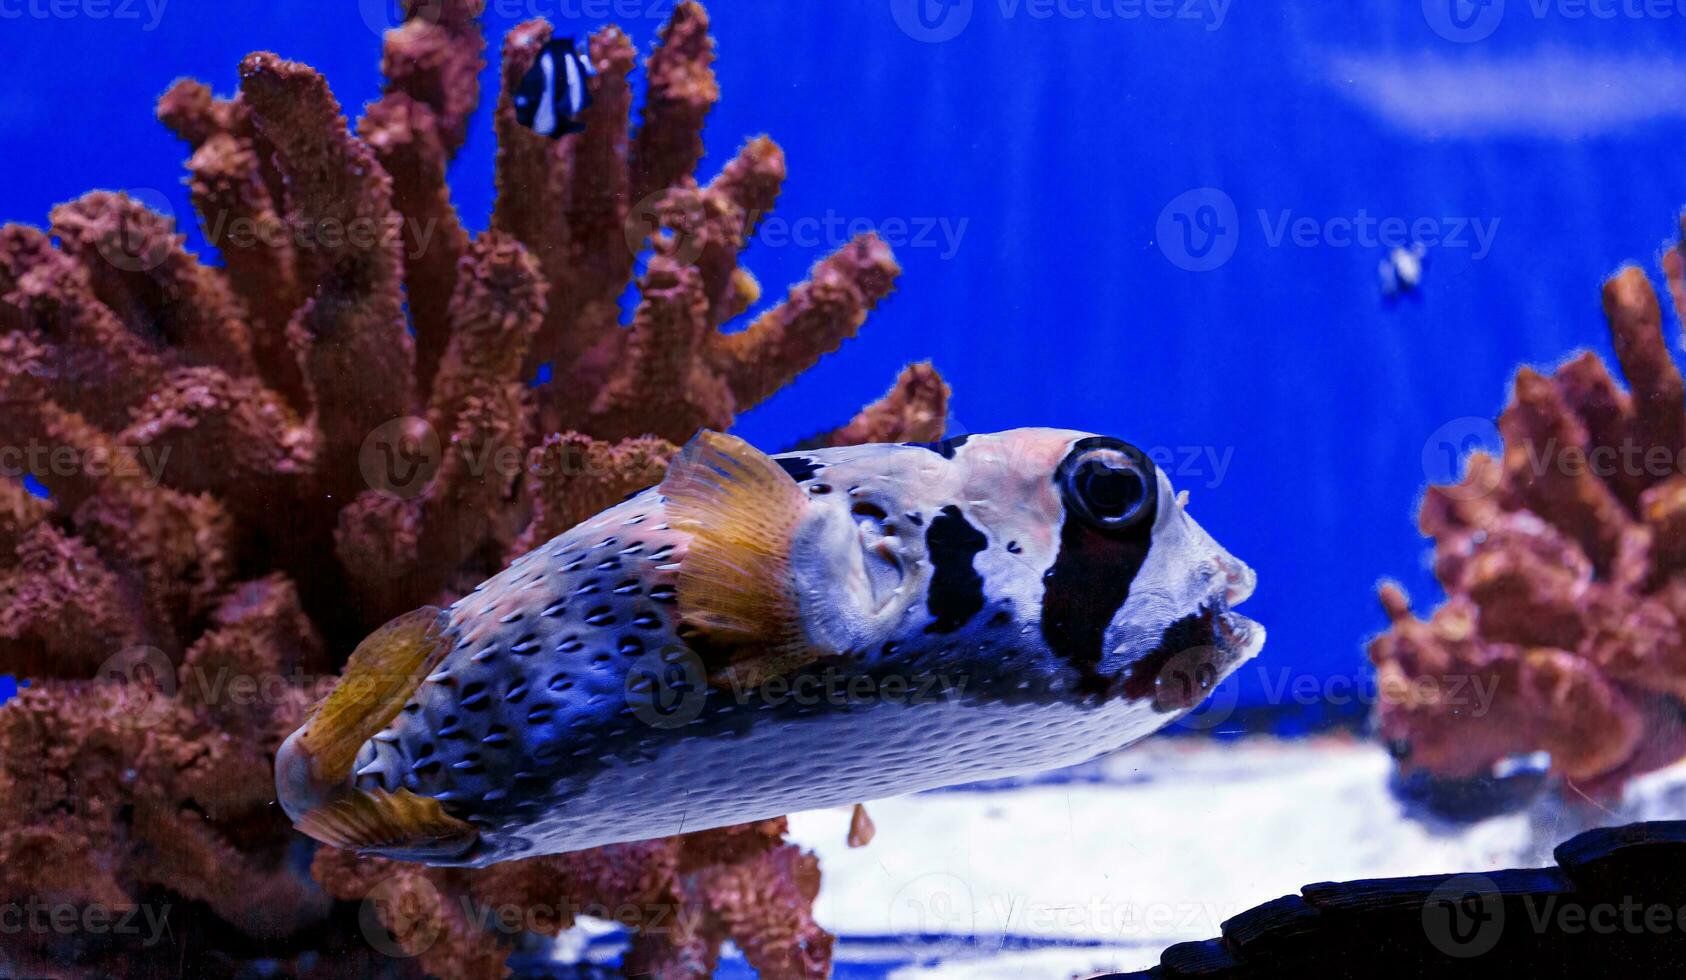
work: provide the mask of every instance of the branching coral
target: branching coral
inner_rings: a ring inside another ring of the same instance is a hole
[[[1503,455],[1474,454],[1459,484],[1429,488],[1420,513],[1421,530],[1435,539],[1435,570],[1450,599],[1425,622],[1414,617],[1399,587],[1385,584],[1381,599],[1393,626],[1370,645],[1382,692],[1381,729],[1408,767],[1455,778],[1482,774],[1506,756],[1546,749],[1556,774],[1589,797],[1616,791],[1625,779],[1679,759],[1686,746],[1686,411],[1683,381],[1663,337],[1660,303],[1644,272],[1630,266],[1604,284],[1603,305],[1628,390],[1623,390],[1595,354],[1583,353],[1548,375],[1525,367],[1516,376],[1513,401],[1499,419]],[[1684,300],[1682,252],[1674,248],[1663,262],[1672,293]]]
[[[585,133],[551,142],[514,123],[510,92],[551,32],[543,21],[518,26],[504,42],[495,210],[489,231],[471,236],[451,206],[444,169],[466,134],[484,51],[475,0],[409,3],[406,22],[386,36],[387,89],[351,131],[320,74],[266,52],[245,58],[233,99],[182,80],[159,100],[159,118],[190,144],[190,196],[223,266],[199,263],[165,217],[120,194],[95,193],[53,211],[50,232],[11,225],[0,231],[0,442],[17,448],[48,497],[0,482],[0,670],[34,682],[0,710],[0,901],[172,907],[169,949],[135,949],[89,937],[33,936],[0,967],[143,971],[150,955],[165,974],[191,956],[202,973],[235,972],[242,957],[280,957],[311,976],[367,975],[377,952],[420,954],[385,968],[457,976],[497,976],[519,930],[555,933],[581,914],[640,908],[630,969],[671,977],[707,974],[728,937],[768,976],[819,976],[829,969],[830,940],[808,914],[819,882],[816,861],[784,841],[782,821],[471,871],[439,871],[319,851],[314,883],[294,856],[302,846],[273,803],[271,756],[366,629],[419,602],[450,601],[515,555],[658,478],[674,448],[700,426],[724,427],[853,335],[899,273],[885,245],[866,235],[816,265],[811,278],[734,334],[720,328],[758,303],[759,289],[737,258],[786,175],[777,145],[754,138],[706,186],[696,183],[703,121],[717,96],[706,14],[681,2],[647,63],[649,94],[636,132],[630,118],[635,49],[613,26],[589,39],[597,74]],[[928,366],[909,367],[884,399],[820,442],[939,439],[949,391]],[[461,900],[552,910],[511,931],[462,914]],[[399,921],[422,890],[437,896],[441,922],[425,949]],[[403,940],[387,950],[349,938],[379,922],[328,896],[364,901]],[[619,300],[634,284],[640,301],[623,327]],[[555,370],[550,384],[531,383],[542,363]]]

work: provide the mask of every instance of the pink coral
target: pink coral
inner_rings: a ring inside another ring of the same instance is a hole
[[[1425,622],[1416,618],[1398,587],[1384,586],[1381,599],[1393,626],[1370,645],[1382,692],[1381,729],[1410,767],[1457,778],[1483,773],[1505,756],[1545,749],[1551,754],[1554,773],[1588,795],[1613,792],[1628,778],[1678,759],[1686,750],[1679,719],[1686,697],[1686,545],[1686,387],[1663,338],[1658,296],[1641,270],[1629,267],[1604,284],[1604,307],[1618,359],[1630,387],[1623,391],[1596,355],[1580,354],[1549,375],[1525,367],[1517,374],[1513,401],[1498,421],[1504,440],[1503,456],[1473,455],[1461,483],[1430,488],[1421,508],[1421,531],[1435,539],[1435,572],[1451,598]],[[1681,253],[1671,249],[1664,263],[1671,287],[1681,300]],[[1466,695],[1472,682],[1495,692],[1490,706],[1479,706]]]
[[[887,246],[866,235],[816,265],[811,278],[734,334],[721,328],[756,304],[760,290],[737,257],[786,176],[778,146],[753,138],[713,181],[697,183],[701,125],[718,95],[706,14],[680,2],[647,64],[651,87],[637,131],[631,126],[633,45],[612,26],[589,39],[598,72],[585,133],[551,142],[514,123],[510,92],[551,32],[541,20],[518,26],[504,42],[495,210],[489,231],[471,236],[451,207],[444,170],[465,136],[484,52],[475,0],[409,3],[407,21],[385,38],[386,91],[353,128],[317,71],[260,51],[241,61],[239,95],[219,100],[198,82],[180,81],[159,101],[158,116],[190,146],[189,189],[223,267],[200,264],[165,218],[122,195],[95,193],[53,210],[51,230],[0,228],[0,429],[9,445],[44,449],[31,468],[51,497],[0,483],[0,669],[34,682],[0,711],[0,901],[31,897],[120,908],[161,901],[175,909],[170,949],[32,939],[0,961],[3,969],[173,972],[188,955],[203,975],[232,974],[260,948],[304,975],[500,975],[513,935],[462,915],[461,897],[556,910],[529,927],[554,934],[583,910],[641,903],[674,911],[671,928],[641,920],[630,967],[676,977],[708,973],[729,938],[768,976],[824,976],[832,941],[811,919],[818,864],[784,839],[782,821],[472,871],[439,871],[319,850],[314,883],[296,857],[301,843],[273,803],[271,756],[368,628],[418,603],[451,600],[522,551],[659,477],[675,446],[700,426],[724,428],[854,334],[899,275]],[[824,442],[939,438],[949,391],[923,364]],[[620,324],[618,300],[631,283],[641,296],[629,326]],[[436,919],[405,918],[429,893],[442,898]],[[378,913],[397,940],[369,945],[372,917]],[[542,362],[555,364],[556,383],[528,384]]]

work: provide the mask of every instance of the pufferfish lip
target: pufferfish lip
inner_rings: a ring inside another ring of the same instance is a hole
[[[1262,625],[1229,609],[1225,597],[1221,594],[1175,626],[1175,640],[1170,639],[1134,665],[1123,690],[1129,697],[1149,697],[1156,712],[1179,712],[1194,708],[1233,670],[1257,653],[1265,639]]]
[[[1257,621],[1226,608],[1215,611],[1214,624],[1222,646],[1230,655],[1232,665],[1252,657],[1263,646],[1265,628]]]
[[[1244,563],[1228,556],[1221,556],[1216,560],[1225,579],[1224,602],[1227,608],[1240,604],[1252,596],[1256,588],[1257,576],[1253,569]]]
[[[1217,645],[1227,653],[1225,668],[1231,667],[1255,655],[1263,645],[1265,628],[1257,621],[1233,611],[1233,607],[1244,602],[1253,595],[1257,584],[1257,575],[1250,566],[1224,554],[1217,560],[1225,579],[1223,593],[1204,612],[1210,614]]]

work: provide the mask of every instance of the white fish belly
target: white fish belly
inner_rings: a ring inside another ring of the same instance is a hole
[[[576,796],[560,801],[522,833],[535,853],[570,851],[616,842],[654,838],[784,815],[793,811],[851,804],[933,788],[1075,764],[1120,747],[1154,731],[1174,716],[1156,712],[1145,702],[1116,701],[1088,709],[1064,703],[1012,704],[942,700],[912,705],[887,701],[782,723],[758,724],[741,736],[674,739],[648,761],[600,772]]]

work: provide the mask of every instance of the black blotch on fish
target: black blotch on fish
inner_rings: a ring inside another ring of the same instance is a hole
[[[798,456],[775,458],[774,462],[782,468],[794,480],[799,483],[805,482],[813,478],[821,466],[811,458]]]
[[[950,633],[960,628],[984,607],[983,579],[974,568],[973,559],[988,545],[985,535],[968,522],[957,506],[947,505],[931,522],[926,534],[927,550],[934,568],[926,602],[934,620],[924,630],[928,633]]]
[[[1051,650],[1079,671],[1078,692],[1085,694],[1106,694],[1110,682],[1099,673],[1105,631],[1130,594],[1130,586],[1143,565],[1151,545],[1152,522],[1144,522],[1121,534],[1105,534],[1068,508],[1061,530],[1059,551],[1053,566],[1045,573],[1041,625],[1043,635]]]
[[[1172,691],[1167,699],[1159,697],[1158,680],[1172,660],[1182,654],[1215,650],[1219,644],[1215,623],[1215,614],[1208,608],[1173,622],[1166,629],[1156,647],[1131,665],[1122,685],[1122,693],[1131,700],[1153,697],[1156,710],[1165,711],[1187,708],[1204,699],[1207,685],[1203,675],[1209,666],[1215,679],[1216,669],[1204,655],[1166,680],[1185,686],[1183,691]]]
[[[538,134],[555,139],[585,130],[584,124],[578,121],[579,115],[592,103],[587,81],[595,72],[589,59],[580,55],[573,38],[553,39],[543,47],[529,70],[521,79],[513,99],[514,112],[518,122]]]
[[[908,447],[925,449],[936,453],[947,459],[953,459],[957,449],[967,443],[969,436],[963,434],[933,442],[907,442],[902,444]]]
[[[888,513],[880,506],[869,501],[857,501],[851,508],[851,513],[856,516],[865,518],[882,524],[888,522]]]

